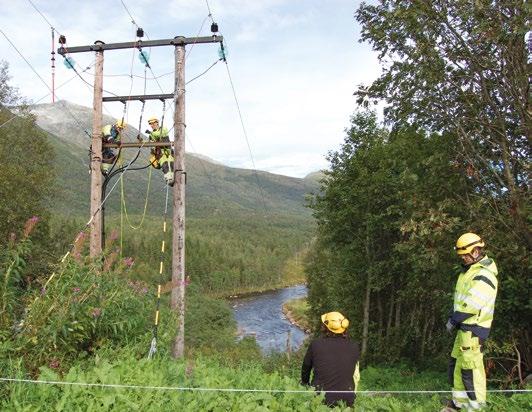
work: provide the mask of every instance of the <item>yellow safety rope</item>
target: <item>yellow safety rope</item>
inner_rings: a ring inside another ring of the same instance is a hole
[[[159,273],[159,283],[157,287],[156,304],[156,308],[153,329],[153,336],[150,347],[148,355],[149,359],[153,358],[157,350],[157,342],[158,330],[160,307],[162,284],[164,280],[164,261],[166,245],[165,243],[167,228],[167,217],[168,205],[169,191],[169,187],[167,184],[166,189],[166,194],[165,207],[163,221],[163,234],[162,238],[160,258]]]
[[[129,225],[131,229],[136,230],[142,227],[146,214],[149,196],[150,185],[151,183],[152,169],[150,166],[148,174],[148,182],[146,191],[146,195],[143,213],[140,223],[136,226],[131,223],[127,210],[127,205],[126,207],[124,188],[123,175],[120,176],[121,182],[121,216],[123,209],[126,219],[126,220]]]

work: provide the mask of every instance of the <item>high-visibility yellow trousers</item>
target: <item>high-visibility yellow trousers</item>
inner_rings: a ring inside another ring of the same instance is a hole
[[[452,394],[453,401],[456,406],[468,411],[473,411],[482,409],[485,405],[486,401],[486,380],[483,359],[483,355],[478,337],[473,336],[471,332],[459,330],[456,337],[451,355],[450,372],[452,371],[452,383],[453,387]]]

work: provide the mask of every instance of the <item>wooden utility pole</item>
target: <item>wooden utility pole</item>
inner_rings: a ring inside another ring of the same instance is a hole
[[[184,354],[185,290],[185,191],[186,176],[184,160],[185,154],[185,44],[180,44],[175,47],[175,89],[174,104],[175,108],[174,115],[174,182],[173,209],[174,216],[173,223],[173,244],[172,271],[172,283],[176,286],[172,289],[171,298],[171,308],[177,312],[178,320],[177,334],[172,350],[173,358],[181,358]]]
[[[102,141],[101,137],[102,127],[102,105],[103,83],[103,49],[96,52],[96,58],[94,82],[93,111],[93,120],[91,150],[91,200],[90,211],[92,219],[90,226],[90,257],[93,258],[101,254],[102,250],[102,216],[101,212],[102,192],[102,175],[101,171],[102,155]],[[99,41],[94,44],[99,44]]]
[[[171,308],[177,312],[178,320],[178,332],[172,347],[172,355],[177,358],[184,356],[184,338],[185,292],[186,283],[185,272],[185,190],[186,176],[184,160],[185,151],[185,48],[187,44],[223,43],[223,37],[214,34],[210,36],[189,38],[180,36],[169,39],[153,40],[106,44],[98,41],[94,45],[71,47],[60,47],[57,52],[63,56],[74,53],[91,52],[96,52],[96,60],[94,88],[94,109],[91,162],[91,221],[90,252],[91,257],[97,257],[102,251],[102,179],[101,169],[102,155],[102,147],[107,148],[121,147],[122,149],[134,147],[140,147],[171,146],[171,143],[153,142],[111,144],[107,143],[102,145],[101,135],[102,123],[102,101],[117,101],[122,102],[134,100],[142,101],[154,99],[162,100],[173,98],[175,106],[174,121],[175,138],[173,144],[174,154],[173,237]],[[175,83],[174,94],[137,95],[102,97],[103,89],[103,50],[138,49],[161,46],[175,46]]]

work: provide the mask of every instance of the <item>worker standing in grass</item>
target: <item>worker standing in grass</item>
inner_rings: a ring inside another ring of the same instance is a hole
[[[174,182],[174,159],[172,153],[172,149],[169,147],[154,147],[151,151],[150,161],[152,166],[157,169],[162,169],[165,180],[169,186],[173,186]],[[152,117],[147,120],[152,130],[146,130],[146,132],[149,136],[149,141],[160,142],[170,142],[169,138],[168,129],[159,127],[159,121],[157,117]]]
[[[348,319],[338,312],[329,312],[321,316],[323,336],[311,342],[304,358],[301,373],[301,382],[305,385],[311,384],[316,390],[325,392],[325,403],[331,407],[337,406],[340,402],[344,402],[348,407],[354,404],[356,388],[359,380],[359,371],[358,367],[359,355],[359,348],[358,343],[349,340],[346,333],[349,323]],[[312,369],[314,371],[312,382],[309,381]],[[328,392],[330,391],[346,391],[342,393]]]
[[[452,398],[446,410],[480,410],[486,403],[486,380],[483,361],[482,346],[489,335],[493,317],[498,285],[496,263],[484,253],[485,242],[475,233],[466,233],[457,240],[455,249],[463,262],[463,269],[458,278],[455,290],[453,311],[446,325],[447,330],[451,333],[455,328],[457,331],[449,365],[449,380],[453,387]]]
[[[105,125],[102,129],[102,143],[115,143],[119,144],[121,142],[121,138],[122,132],[127,125],[123,120],[118,120],[112,125]],[[102,164],[101,168],[104,175],[109,171],[116,159],[115,151],[111,148],[104,148],[102,151]]]

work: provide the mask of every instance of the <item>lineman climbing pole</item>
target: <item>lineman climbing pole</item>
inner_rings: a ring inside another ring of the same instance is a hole
[[[179,36],[169,39],[115,43],[106,44],[97,40],[94,45],[73,47],[60,47],[57,52],[64,57],[68,54],[87,52],[96,52],[96,58],[93,106],[93,127],[91,149],[91,198],[90,255],[93,259],[102,253],[102,175],[101,171],[102,155],[102,148],[134,148],[159,146],[165,147],[172,146],[172,142],[136,142],[117,144],[102,144],[101,134],[102,126],[102,101],[119,101],[124,103],[131,100],[173,99],[175,104],[174,123],[174,140],[173,144],[175,154],[174,167],[173,220],[172,263],[172,279],[171,308],[177,312],[178,320],[177,334],[172,349],[173,358],[178,358],[184,356],[184,339],[185,277],[185,190],[186,176],[184,160],[185,148],[185,48],[188,44],[223,43],[223,36],[214,35],[206,37],[194,37],[190,38]],[[156,47],[160,46],[175,46],[175,73],[174,94],[103,97],[103,71],[104,51],[135,48],[141,51],[143,47]]]

